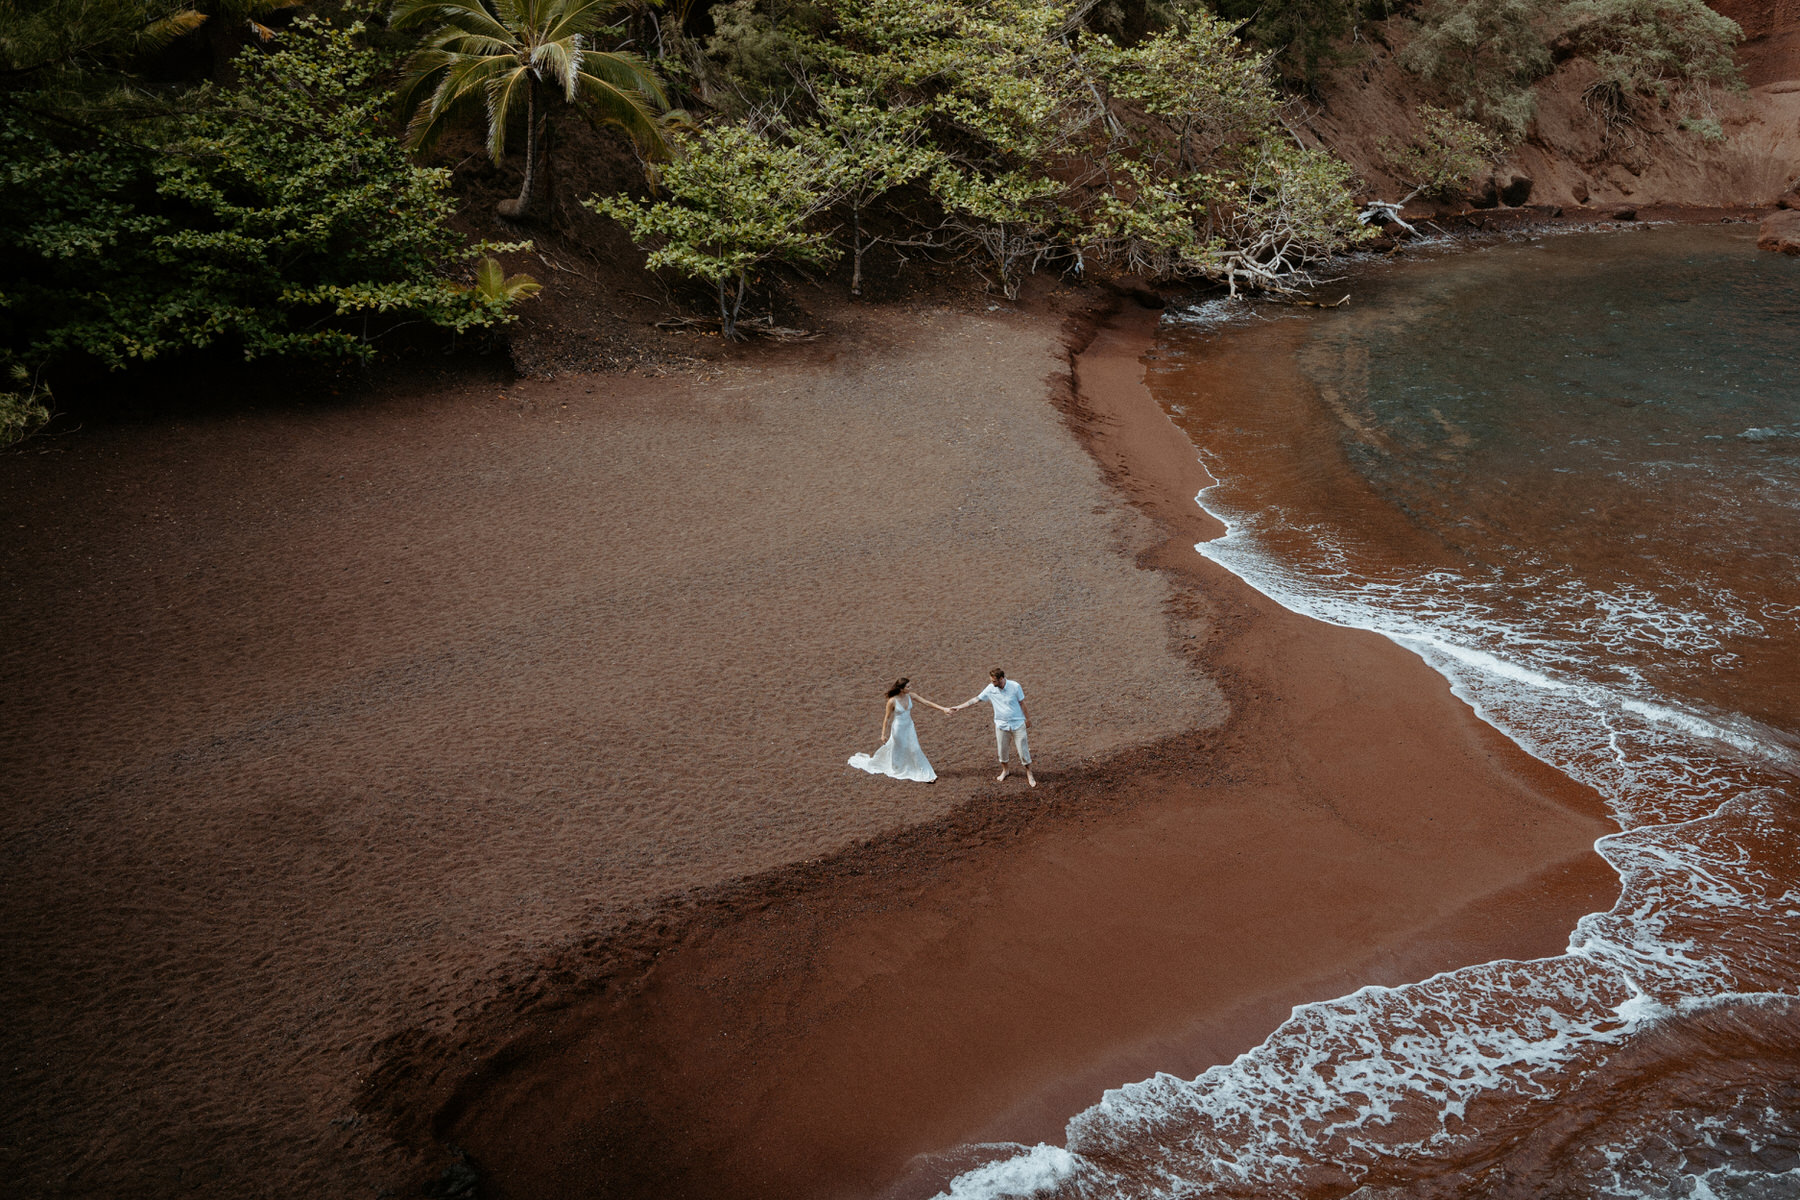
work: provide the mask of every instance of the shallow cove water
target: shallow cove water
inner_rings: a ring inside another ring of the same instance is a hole
[[[1149,384],[1220,482],[1198,499],[1230,532],[1197,548],[1285,606],[1342,625],[1379,631],[1424,657],[1483,716],[1531,752],[1601,792],[1621,830],[1597,846],[1625,884],[1615,909],[1583,918],[1558,958],[1494,962],[1300,1008],[1256,1050],[1191,1080],[1164,1075],[1114,1090],[1069,1123],[1065,1146],[993,1147],[951,1186],[952,1196],[1773,1197],[1800,1195],[1800,610],[1800,261],[1755,252],[1753,233],[1736,226],[1658,228],[1519,241],[1373,269],[1349,283],[1353,304],[1338,310],[1246,310],[1214,304],[1171,315],[1154,354]]]

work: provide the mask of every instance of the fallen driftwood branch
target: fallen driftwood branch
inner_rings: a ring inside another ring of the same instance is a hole
[[[821,333],[774,325],[771,318],[764,317],[738,321],[735,327],[738,331],[753,334],[779,343],[796,343],[817,340]],[[722,328],[722,318],[682,316],[656,321],[654,328],[665,331],[696,331],[719,332]]]
[[[1418,232],[1414,226],[1401,218],[1400,213],[1403,206],[1411,197],[1399,202],[1381,201],[1369,201],[1363,211],[1358,214],[1358,223],[1365,225],[1376,223],[1386,224],[1390,223],[1399,225],[1408,235],[1418,236]]]

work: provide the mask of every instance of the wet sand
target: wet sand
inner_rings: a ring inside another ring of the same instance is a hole
[[[1197,557],[1199,466],[1139,384],[1149,316],[1131,312],[1088,347],[1069,393],[1066,348],[1092,331],[1040,315],[937,309],[848,315],[832,340],[675,378],[576,377],[517,385],[464,380],[372,398],[94,430],[0,464],[6,511],[0,745],[5,1102],[0,1163],[26,1195],[406,1194],[463,1146],[493,1195],[839,1195],[927,1189],[945,1166],[909,1162],[970,1139],[1049,1138],[1103,1087],[1165,1069],[1191,1073],[1253,1045],[1293,1003],[1498,955],[1557,951],[1578,914],[1607,905],[1615,881],[1588,849],[1605,827],[1592,800],[1481,725],[1426,668],[1388,643],[1290,617]],[[944,780],[929,788],[854,775],[842,759],[873,744],[885,682],[902,671],[940,702],[971,695],[995,661],[1027,686],[1045,787],[991,781],[992,731],[980,714],[921,715],[921,738]]]

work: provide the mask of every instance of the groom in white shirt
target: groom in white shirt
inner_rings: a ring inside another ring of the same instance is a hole
[[[975,696],[951,708],[951,712],[959,711],[979,702],[991,703],[993,709],[999,758],[1001,769],[996,781],[1004,781],[1009,772],[1009,744],[1015,751],[1030,786],[1036,788],[1036,782],[1032,773],[1027,731],[1029,716],[1021,686],[1015,681],[1006,680],[1004,671],[996,667],[990,671],[991,683]]]

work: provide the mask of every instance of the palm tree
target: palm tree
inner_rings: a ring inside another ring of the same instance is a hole
[[[508,124],[522,105],[527,139],[524,178],[519,196],[497,206],[502,216],[518,219],[531,215],[544,166],[543,124],[552,99],[585,106],[592,117],[621,127],[647,154],[667,154],[659,117],[668,105],[660,80],[639,55],[591,49],[592,35],[615,0],[397,0],[391,19],[393,29],[429,28],[424,44],[408,61],[400,94],[401,111],[410,113],[408,140],[418,149],[430,146],[450,121],[474,112],[482,112],[487,124],[487,151],[496,162],[504,155]]]

